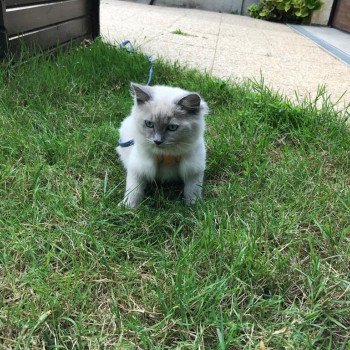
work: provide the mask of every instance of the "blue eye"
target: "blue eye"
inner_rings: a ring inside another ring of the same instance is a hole
[[[169,131],[174,131],[178,129],[178,125],[173,124],[169,124],[167,128]]]
[[[154,128],[154,125],[151,121],[145,120],[145,123],[146,127],[150,128]]]

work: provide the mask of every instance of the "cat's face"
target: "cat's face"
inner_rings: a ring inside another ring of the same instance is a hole
[[[204,106],[199,95],[195,93],[187,93],[176,88],[162,87],[152,87],[132,84],[132,87],[135,99],[135,104],[134,108],[138,110],[137,117],[138,129],[140,134],[147,143],[156,149],[163,150],[176,147],[185,147],[190,145],[204,126],[202,115]]]
[[[139,121],[140,123],[139,129],[146,140],[158,147],[163,148],[168,146],[186,142],[187,138],[188,138],[192,128],[190,123],[187,123],[182,120],[174,115],[173,116],[163,115],[146,115]]]

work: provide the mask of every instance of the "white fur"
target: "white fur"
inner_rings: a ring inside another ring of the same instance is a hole
[[[196,199],[201,197],[206,158],[206,152],[204,140],[204,132],[205,126],[204,117],[208,110],[207,104],[201,99],[199,113],[195,116],[186,116],[183,118],[196,118],[189,140],[178,145],[171,145],[171,147],[159,147],[145,138],[139,129],[140,121],[148,115],[162,114],[167,115],[173,111],[176,104],[180,99],[189,94],[189,92],[178,88],[163,86],[148,87],[152,94],[152,101],[138,105],[135,97],[134,102],[135,102],[130,115],[124,119],[120,127],[119,132],[120,139],[124,142],[134,139],[135,145],[128,147],[122,147],[118,146],[116,149],[127,172],[126,189],[123,203],[132,208],[137,206],[143,198],[146,184],[155,180],[166,181],[180,179],[184,181],[184,199],[187,204],[195,203]],[[172,165],[167,165],[157,162],[157,155],[169,155],[181,157],[179,163]]]

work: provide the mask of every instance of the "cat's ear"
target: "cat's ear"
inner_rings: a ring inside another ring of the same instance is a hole
[[[199,111],[200,107],[201,99],[199,95],[195,93],[191,93],[180,99],[177,104],[183,109],[191,113],[196,113]]]
[[[136,99],[138,105],[141,105],[148,101],[152,99],[150,88],[147,86],[142,85],[134,83],[131,83],[131,86],[132,94]]]

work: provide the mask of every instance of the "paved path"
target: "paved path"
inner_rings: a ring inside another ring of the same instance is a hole
[[[131,2],[114,0],[101,0],[101,33],[109,42],[117,43],[126,38],[132,41],[145,53],[159,56],[172,61],[178,60],[181,64],[197,68],[222,78],[237,79],[253,78],[260,79],[261,73],[266,84],[294,99],[296,90],[301,97],[310,94],[314,96],[320,84],[325,84],[333,101],[337,100],[347,90],[340,103],[350,103],[350,67],[335,58],[320,48],[310,40],[295,32],[287,26],[236,15],[196,10],[145,5]]]

